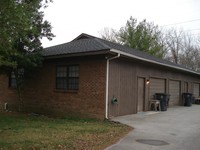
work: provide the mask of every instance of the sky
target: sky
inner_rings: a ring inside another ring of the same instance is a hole
[[[47,47],[60,44],[69,42],[75,38],[82,33],[84,33],[99,37],[104,28],[112,28],[118,30],[125,25],[127,21],[131,16],[139,21],[145,19],[149,22],[152,22],[156,25],[167,28],[175,27],[176,28],[181,28],[195,36],[200,32],[200,0],[53,0],[53,3],[50,3],[48,8],[44,9],[44,19],[49,21],[53,27],[52,32],[57,36],[50,41],[46,39],[42,39],[42,43],[43,47]]]

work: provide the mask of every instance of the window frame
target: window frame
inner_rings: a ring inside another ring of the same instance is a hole
[[[18,85],[17,84],[16,77],[14,71],[11,71],[9,75],[9,87],[12,88],[16,89]],[[19,81],[17,82],[22,82],[24,77],[25,72],[24,68],[19,69],[18,67],[17,72],[18,73],[17,76]]]
[[[16,78],[14,72],[12,71],[9,75],[9,87],[12,88],[16,89],[17,87]]]
[[[72,65],[57,65],[56,68],[56,84],[55,86],[56,90],[63,91],[77,91],[79,90],[79,86],[80,70],[80,66],[76,64]],[[79,67],[77,68],[71,68],[71,72],[70,70],[70,67]],[[61,71],[59,74],[58,70],[60,67]],[[62,66],[63,68],[63,73],[62,70]],[[59,75],[60,73],[60,77]]]

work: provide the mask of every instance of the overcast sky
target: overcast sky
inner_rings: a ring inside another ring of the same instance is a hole
[[[48,8],[44,10],[45,14],[45,19],[50,22],[53,28],[52,32],[57,36],[51,41],[44,39],[42,40],[43,46],[46,47],[68,42],[70,41],[82,33],[86,33],[95,36],[99,37],[101,35],[99,33],[106,27],[117,29],[125,25],[130,16],[139,20],[147,19],[148,22],[152,22],[160,26],[164,26],[167,28],[173,27],[182,28],[195,35],[200,32],[200,0],[54,0],[54,2],[49,4]]]

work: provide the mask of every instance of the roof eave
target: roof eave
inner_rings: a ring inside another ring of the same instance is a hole
[[[50,59],[63,58],[73,57],[84,56],[88,56],[97,55],[106,54],[110,52],[110,50],[108,49],[106,50],[102,50],[96,51],[84,52],[74,53],[60,54],[56,55],[42,56],[46,59]]]

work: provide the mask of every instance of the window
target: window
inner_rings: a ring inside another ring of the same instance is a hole
[[[16,88],[17,86],[16,80],[14,72],[11,72],[9,80],[9,86],[13,88]]]
[[[10,73],[9,80],[9,87],[16,88],[17,88],[17,84],[16,77],[13,71]],[[20,85],[23,81],[24,73],[24,69],[18,69],[17,72],[17,76],[19,81],[18,81]]]
[[[74,65],[72,66],[57,66],[56,73],[56,89],[63,90],[78,90],[79,86],[79,67],[78,65]]]

